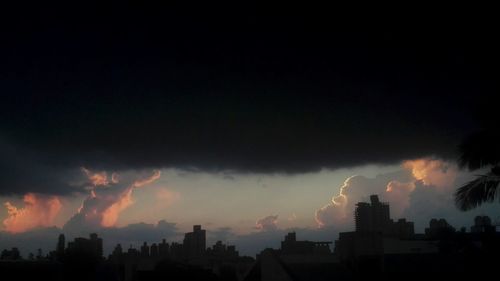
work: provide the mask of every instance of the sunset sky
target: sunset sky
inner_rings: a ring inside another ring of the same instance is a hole
[[[252,254],[266,246],[277,245],[286,231],[297,230],[299,239],[335,241],[338,232],[352,229],[354,204],[376,194],[391,205],[391,216],[415,221],[417,231],[422,232],[431,218],[446,218],[454,227],[470,226],[475,215],[484,214],[499,222],[500,204],[487,204],[470,212],[459,212],[453,202],[453,191],[482,171],[472,173],[457,167],[458,145],[466,136],[491,123],[491,97],[498,92],[498,43],[491,37],[492,25],[487,20],[459,25],[451,18],[442,21],[402,18],[390,26],[376,20],[340,19],[341,10],[297,9],[289,12],[264,10],[256,7],[234,8],[234,13],[195,11],[181,7],[134,7],[124,4],[111,7],[84,7],[64,11],[48,6],[2,16],[3,39],[0,48],[0,203],[0,249],[19,245],[26,252],[44,245],[44,251],[52,250],[59,232],[74,237],[95,231],[104,237],[107,251],[116,243],[139,245],[144,240],[155,242],[164,237],[175,242],[196,223],[208,230],[209,245],[218,239],[235,244],[243,253]]]

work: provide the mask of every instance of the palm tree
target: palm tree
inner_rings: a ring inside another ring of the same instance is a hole
[[[471,170],[476,170],[487,167],[491,170],[485,174],[478,176],[473,180],[460,187],[455,194],[455,203],[460,210],[465,211],[473,209],[486,202],[493,202],[496,198],[500,198],[500,145],[499,141],[500,134],[491,130],[484,130],[472,135],[463,141],[459,148],[461,154],[459,160],[459,166]]]

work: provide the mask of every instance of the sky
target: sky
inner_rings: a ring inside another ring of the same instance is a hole
[[[341,9],[290,6],[277,10],[255,6],[231,7],[231,14],[212,5],[199,10],[172,4],[156,7],[120,3],[110,6],[71,6],[9,7],[2,14],[0,57],[0,200],[4,206],[0,211],[0,248],[23,245],[28,251],[41,244],[50,245],[61,231],[72,237],[96,231],[104,237],[108,251],[117,241],[127,245],[167,238],[177,242],[196,223],[209,230],[209,242],[218,239],[235,244],[243,253],[255,254],[255,249],[277,245],[286,231],[297,230],[299,238],[332,241],[338,232],[352,229],[354,204],[376,194],[391,205],[392,217],[413,220],[421,233],[431,217],[443,217],[457,227],[469,226],[476,214],[487,214],[497,221],[498,204],[490,204],[466,213],[456,210],[452,192],[477,174],[457,167],[458,146],[465,137],[496,122],[492,98],[498,91],[498,47],[488,15],[473,21],[470,14],[432,15],[423,19],[405,15],[384,21],[375,15],[346,16]]]

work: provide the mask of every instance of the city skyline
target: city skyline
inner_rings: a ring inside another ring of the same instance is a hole
[[[76,272],[89,272],[80,279],[157,280],[168,276],[245,281],[267,279],[302,280],[359,279],[372,272],[376,278],[419,277],[424,267],[444,278],[465,273],[451,268],[450,263],[478,265],[499,253],[495,235],[484,225],[500,223],[500,120],[498,112],[500,49],[493,9],[455,11],[427,9],[426,13],[359,11],[307,3],[279,5],[252,3],[137,3],[118,1],[107,3],[9,3],[0,13],[0,250],[16,247],[25,255],[37,256],[54,250],[54,237],[65,234],[58,247],[71,241],[78,250],[57,254],[65,259],[42,262],[0,262],[1,268],[14,274],[30,270],[67,277]],[[114,264],[84,257],[89,241],[103,241],[102,252],[107,257],[119,242],[123,251],[133,244],[139,253],[154,243],[153,257],[143,263],[132,254]],[[162,240],[173,242],[182,259],[157,259],[166,248]],[[339,244],[336,261],[323,257],[301,257],[305,253],[320,253]],[[214,245],[213,253],[191,264],[187,256],[200,258],[201,249]],[[246,259],[224,260],[235,253],[256,258],[252,264]],[[440,242],[428,243],[431,236]]]
[[[466,225],[454,226],[447,223],[447,218],[442,217],[436,218],[431,218],[425,226],[421,229],[415,230],[414,223],[410,218],[398,218],[395,222],[390,210],[390,204],[379,201],[378,195],[372,193],[366,201],[361,201],[354,204],[355,208],[351,213],[353,222],[352,229],[344,229],[344,231],[367,232],[378,232],[385,236],[391,237],[395,236],[403,239],[411,239],[415,234],[420,235],[429,235],[430,232],[429,227],[438,227],[447,226],[453,228],[453,231],[479,232],[484,231],[477,225],[482,225],[483,221],[492,226],[494,232],[500,225],[500,221],[493,220],[487,216],[478,215]],[[160,240],[167,244],[185,246],[185,250],[179,250],[187,257],[201,256],[210,245],[216,246],[220,243],[231,243],[225,239],[219,239],[222,237],[211,237],[207,240],[206,229],[201,229],[201,225],[193,225],[192,232],[182,233],[179,232],[176,239],[165,239],[162,235],[167,234],[159,231],[157,237],[161,237],[161,239],[140,241],[138,240],[131,244],[125,244],[128,242],[118,240],[103,245],[102,238],[100,238],[99,255],[105,257],[112,255],[116,250],[116,246],[120,245],[122,251],[125,253],[130,250],[137,251],[137,255],[142,255],[143,249],[147,246],[148,252],[147,256],[149,257],[149,248],[153,245],[159,248]],[[281,241],[281,248],[283,248],[282,236],[286,242],[289,238],[292,232],[294,242],[296,233],[307,238],[307,233],[300,233],[305,229],[273,229],[273,235],[269,238],[275,240],[273,244],[266,245],[261,248],[254,248],[252,253],[245,252],[243,255],[254,256],[266,248],[278,248]],[[72,249],[72,244],[79,240],[85,239],[78,236],[68,236],[76,240],[73,242],[68,242],[66,247],[64,233],[60,233],[58,241],[53,249],[50,245],[46,250],[38,246],[29,253],[30,255],[41,250],[48,256],[51,252],[57,253],[62,248]],[[315,236],[320,239],[322,238],[331,239],[328,243],[332,243],[338,239],[337,235],[346,235],[341,232],[327,232],[330,236]],[[197,240],[194,235],[202,230],[202,236]],[[22,258],[28,258],[28,253],[21,253]],[[97,238],[96,234],[89,234],[92,240]],[[327,247],[332,252],[336,249],[332,246]],[[55,229],[51,234],[63,231]],[[377,216],[372,218],[371,212]],[[3,250],[9,250],[5,246]],[[157,248],[158,253],[162,250]],[[13,248],[20,249],[17,246]]]
[[[375,176],[351,176],[352,170],[336,173],[348,177],[337,187],[338,191],[329,187],[327,181],[338,178],[335,171],[325,171],[289,177],[285,175],[258,176],[223,173],[216,174],[176,171],[161,171],[143,172],[138,178],[136,174],[125,175],[126,183],[121,185],[112,183],[112,177],[118,177],[117,173],[98,172],[87,169],[80,171],[82,181],[92,188],[87,192],[113,196],[112,202],[101,200],[99,210],[104,213],[117,199],[124,200],[119,195],[138,182],[143,181],[144,187],[136,188],[124,198],[127,203],[113,214],[115,225],[102,225],[103,217],[82,221],[78,211],[86,201],[92,202],[92,196],[83,194],[75,197],[69,208],[63,205],[50,222],[50,208],[42,209],[48,205],[24,203],[27,213],[18,215],[21,226],[27,222],[27,228],[18,233],[5,232],[8,218],[3,219],[3,244],[18,240],[22,244],[27,244],[23,240],[37,239],[41,241],[48,239],[44,232],[66,231],[71,236],[85,235],[90,230],[129,237],[130,241],[140,241],[142,237],[157,236],[162,226],[173,239],[180,239],[181,233],[198,223],[208,226],[209,240],[216,240],[220,237],[238,245],[247,254],[255,254],[255,249],[269,245],[276,245],[276,233],[292,229],[302,230],[308,238],[321,240],[351,227],[354,223],[350,217],[355,201],[368,199],[370,192],[378,191],[383,200],[393,204],[393,214],[397,217],[412,216],[417,230],[422,231],[431,218],[445,216],[455,225],[465,225],[478,215],[490,215],[494,221],[499,205],[488,204],[467,213],[460,212],[455,207],[452,195],[455,187],[471,178],[470,174],[459,170],[454,163],[433,159],[425,159],[405,162],[399,166],[385,167],[386,173],[377,175],[375,167],[362,167],[359,172],[366,175],[370,173]],[[248,195],[243,189],[234,189],[229,202],[214,200],[221,210],[232,209],[232,213],[221,212],[227,217],[234,217],[218,223],[216,219],[221,213],[208,204],[205,197],[184,204],[201,207],[192,210],[190,219],[188,211],[183,213],[182,196],[192,196],[199,190],[196,183],[205,183],[205,189],[213,189],[212,195],[229,187],[236,182],[249,184]],[[266,207],[265,201],[260,200],[260,208],[253,210],[247,196],[259,197],[255,190],[250,187],[258,183],[262,195],[267,195],[271,208]],[[303,188],[308,180],[327,196],[331,199],[311,196],[309,190]],[[285,187],[288,192],[295,191],[290,196],[301,199],[294,204],[276,199],[282,196]],[[179,189],[165,188],[161,181],[173,179],[187,187]],[[241,211],[254,214],[242,219]],[[30,224],[30,219],[42,223],[46,221],[50,224]],[[146,216],[151,216],[151,207],[157,217],[153,220]],[[144,210],[148,211],[145,217],[137,216]],[[131,216],[131,221],[122,220]],[[308,197],[313,203],[307,204]],[[55,230],[50,223],[56,224]],[[277,191],[273,197],[273,188]],[[285,205],[276,205],[280,201]],[[23,231],[29,235],[23,236]],[[90,207],[87,212],[94,210]]]
[[[415,270],[419,271],[414,278],[430,273],[449,276],[456,273],[449,271],[458,263],[470,264],[478,261],[470,260],[469,254],[482,254],[475,258],[491,260],[498,253],[500,237],[498,230],[500,224],[492,222],[488,216],[476,216],[473,225],[469,228],[456,229],[443,218],[431,219],[424,233],[416,233],[413,222],[404,217],[395,221],[391,215],[390,204],[380,201],[378,195],[373,194],[369,196],[369,202],[356,202],[353,214],[355,227],[348,232],[340,232],[334,241],[320,241],[298,240],[299,233],[292,231],[281,237],[279,247],[269,247],[258,249],[255,257],[241,256],[235,246],[218,241],[211,246],[207,245],[205,229],[200,225],[194,225],[191,232],[185,233],[182,243],[167,241],[144,241],[140,247],[125,247],[120,243],[115,245],[112,252],[106,255],[103,250],[104,240],[95,233],[91,233],[87,238],[79,237],[67,242],[63,233],[58,236],[56,247],[45,255],[41,249],[23,258],[17,247],[2,250],[0,260],[0,269],[13,262],[27,266],[39,265],[38,270],[45,268],[45,274],[50,274],[55,279],[65,276],[85,280],[92,280],[98,276],[105,276],[109,279],[126,281],[144,278],[187,278],[245,280],[301,280],[312,278],[320,280],[328,280],[335,276],[341,276],[347,280],[359,280],[367,277],[378,278],[382,275],[386,278],[400,278],[400,274]],[[417,264],[434,264],[436,269],[421,269]],[[464,269],[463,274],[478,274],[477,270]],[[56,266],[61,264],[72,270],[62,270]],[[95,268],[100,268],[100,273],[94,273]],[[21,276],[30,277],[30,273]],[[393,264],[398,265],[396,271]]]

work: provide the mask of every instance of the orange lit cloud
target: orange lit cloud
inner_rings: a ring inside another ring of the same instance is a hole
[[[332,198],[330,203],[317,210],[315,214],[315,219],[318,226],[323,227],[329,225],[345,225],[352,221],[353,211],[355,208],[355,203],[368,200],[369,195],[376,194],[380,196],[382,200],[389,201],[391,208],[391,216],[396,217],[403,216],[406,211],[415,206],[411,206],[411,199],[418,185],[424,188],[430,188],[434,191],[440,194],[448,194],[453,186],[458,174],[458,169],[456,165],[439,159],[422,158],[404,161],[401,166],[402,170],[394,173],[383,174],[373,178],[368,178],[361,176],[352,176],[346,179],[338,194]]]
[[[416,187],[414,182],[407,182],[407,183],[396,181],[398,180],[393,180],[388,183],[386,188],[386,192],[396,193],[399,192],[412,192],[415,188]]]
[[[135,181],[132,185],[124,190],[111,205],[102,212],[101,226],[107,227],[111,227],[115,225],[118,219],[120,213],[128,207],[133,204],[133,199],[132,197],[133,189],[136,188],[142,187],[155,181],[160,178],[161,174],[160,170],[154,170],[153,175],[147,178]]]
[[[83,202],[77,213],[64,225],[64,229],[68,231],[87,231],[90,229],[97,229],[100,227],[111,227],[116,226],[118,220],[121,212],[130,206],[134,203],[133,196],[134,189],[150,184],[159,179],[161,175],[160,171],[155,170],[152,175],[146,178],[133,181],[126,177],[118,183],[118,174],[112,173],[109,183],[109,188],[99,189],[95,187],[108,181],[106,174],[98,173],[99,175],[103,175],[106,177],[93,177],[101,179],[105,178],[107,180],[97,181],[95,186],[90,190],[90,194]],[[85,172],[90,180],[95,174]]]
[[[96,187],[99,186],[106,186],[110,184],[107,173],[105,171],[93,173],[88,169],[81,167],[82,170],[86,175],[92,185]],[[111,183],[117,183],[118,181],[117,176],[114,172],[111,177]]]
[[[403,168],[410,170],[413,176],[416,180],[420,180],[426,185],[431,185],[435,186],[439,188],[447,188],[452,186],[458,174],[458,168],[454,165],[438,159],[426,159],[422,159],[410,160],[403,162]]]
[[[128,207],[133,204],[132,195],[133,188],[131,187],[126,190],[119,196],[117,201],[107,208],[102,214],[101,226],[107,227],[111,227],[115,225],[118,219],[119,214]]]
[[[154,170],[153,173],[153,175],[145,179],[138,180],[134,182],[133,186],[134,188],[138,188],[151,183],[155,181],[160,178],[161,174],[162,173],[158,170]]]
[[[58,197],[54,196],[48,197],[31,193],[29,193],[24,196],[25,207],[18,208],[9,202],[4,203],[7,209],[8,217],[2,222],[6,230],[13,233],[25,232],[26,231],[38,227],[44,227],[53,226],[55,217],[56,217],[61,209],[62,205]]]
[[[416,186],[414,182],[402,182],[395,180],[393,180],[388,183],[386,188],[386,192],[383,197],[391,203],[391,213],[397,216],[401,216],[406,208],[408,208],[410,204],[410,194],[415,190]]]

